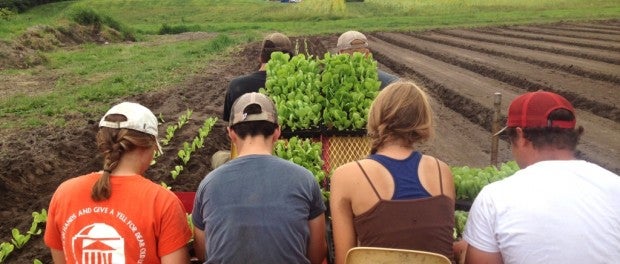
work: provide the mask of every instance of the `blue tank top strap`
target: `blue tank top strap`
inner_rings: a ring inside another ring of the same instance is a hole
[[[377,196],[378,199],[381,200],[382,200],[378,192],[375,187],[372,183],[367,174],[359,162],[359,161],[355,160],[357,161],[355,161],[361,170],[368,181],[373,190]]]
[[[392,200],[412,199],[430,197],[430,193],[423,187],[419,179],[418,170],[422,155],[419,151],[413,151],[410,156],[402,160],[394,159],[383,155],[375,154],[371,154],[368,158],[376,161],[386,168],[393,177],[395,186]]]

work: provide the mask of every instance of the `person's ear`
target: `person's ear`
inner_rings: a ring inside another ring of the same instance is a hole
[[[226,130],[227,130],[227,134],[231,141],[234,142],[237,138],[237,136],[235,132],[229,127],[227,127]]]
[[[529,140],[526,138],[525,137],[523,129],[519,127],[517,127],[515,128],[516,134],[516,138],[515,136],[514,144],[518,145],[519,146],[524,146],[529,143]]]
[[[273,134],[273,136],[272,141],[275,142],[280,138],[281,132],[281,127],[278,125],[275,130]]]
[[[364,52],[365,57],[369,57],[371,55],[371,51],[367,48],[366,49],[365,47]]]

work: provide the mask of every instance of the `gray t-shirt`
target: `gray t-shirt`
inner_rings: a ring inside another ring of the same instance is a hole
[[[310,263],[306,256],[309,237],[308,221],[322,214],[326,209],[318,184],[311,173],[301,166],[271,155],[250,155],[233,159],[210,173],[202,180],[197,191],[192,216],[195,227],[205,231],[207,263]]]
[[[399,79],[398,77],[388,73],[381,70],[378,70],[378,78],[381,83],[380,88],[380,90],[384,89],[385,87]]]

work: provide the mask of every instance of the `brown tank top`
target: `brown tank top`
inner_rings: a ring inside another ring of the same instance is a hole
[[[386,200],[382,199],[359,162],[356,162],[367,179],[378,198],[379,202],[366,212],[353,218],[354,226],[360,246],[380,247],[419,250],[432,252],[444,255],[455,263],[453,253],[453,239],[454,217],[453,201],[443,193],[441,170],[439,170],[439,177],[441,189],[441,195],[432,197],[409,200]],[[439,163],[436,159],[437,163],[439,169]]]

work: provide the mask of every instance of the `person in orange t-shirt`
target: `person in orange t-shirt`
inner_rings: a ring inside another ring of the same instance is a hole
[[[96,139],[99,150],[103,153],[104,161],[103,170],[74,178],[62,183],[55,192],[50,203],[44,238],[46,246],[50,247],[54,263],[189,263],[188,243],[192,236],[182,203],[173,193],[142,176],[149,166],[155,151],[160,150],[157,140],[157,119],[149,109],[137,103],[123,102],[111,108],[100,121],[100,127]]]

